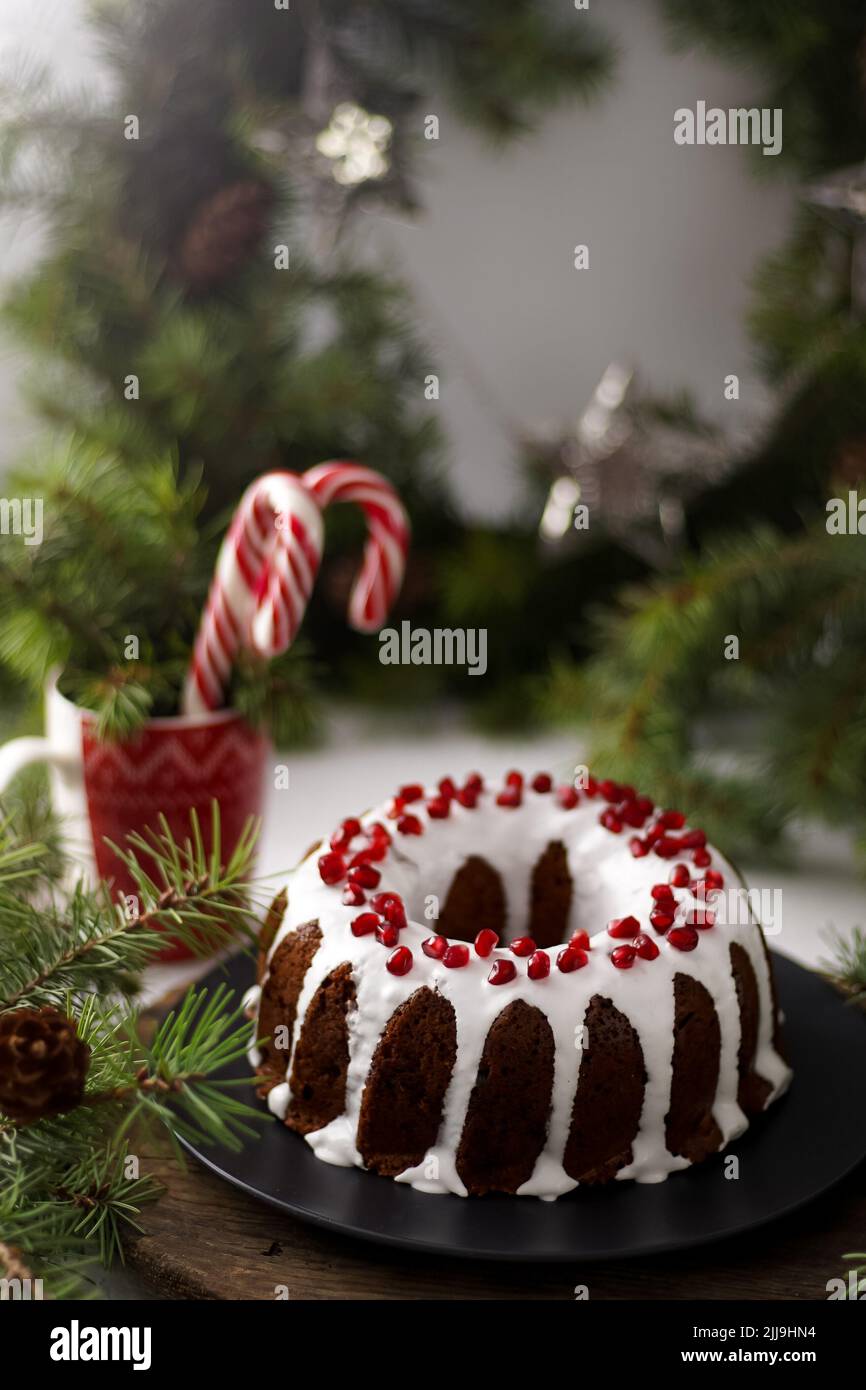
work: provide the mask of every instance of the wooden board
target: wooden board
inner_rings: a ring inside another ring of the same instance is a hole
[[[826,1281],[843,1272],[842,1252],[863,1248],[866,1219],[863,1170],[802,1212],[753,1234],[699,1250],[616,1264],[561,1266],[515,1266],[403,1253],[320,1231],[246,1197],[190,1160],[185,1171],[166,1150],[142,1154],[142,1167],[165,1183],[166,1195],[142,1215],[145,1233],[127,1242],[127,1263],[151,1290],[167,1298],[273,1300],[283,1288],[291,1299],[502,1299],[509,1300],[574,1299],[575,1285],[586,1285],[590,1299],[826,1299]]]

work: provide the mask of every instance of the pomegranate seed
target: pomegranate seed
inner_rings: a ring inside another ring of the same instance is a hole
[[[352,922],[350,927],[352,934],[356,937],[361,937],[369,934],[375,931],[380,924],[380,920],[377,914],[373,912],[364,912],[355,917]]]
[[[451,777],[445,777],[438,782],[438,791],[443,798],[452,799],[457,795],[457,786]]]
[[[390,973],[399,976],[407,975],[413,964],[413,958],[411,950],[405,946],[398,946],[387,959],[386,966]]]
[[[367,862],[380,862],[385,859],[388,849],[388,844],[380,838],[375,838],[363,852],[366,856]]]
[[[610,954],[610,958],[614,966],[619,969],[627,969],[632,968],[636,954],[636,948],[632,945],[622,945],[615,948]]]
[[[715,913],[711,910],[701,907],[688,912],[685,920],[687,925],[696,927],[700,930],[706,930],[714,926],[715,920]]]
[[[396,894],[388,892],[381,892],[376,894],[371,898],[370,903],[371,907],[377,912],[383,915],[385,907],[394,901],[398,899]]]
[[[513,954],[519,957],[526,957],[532,955],[536,949],[536,943],[532,938],[527,936],[518,938],[512,941],[509,947]]]
[[[652,885],[651,892],[652,898],[657,902],[661,903],[674,901],[674,895],[671,887],[669,883]]]
[[[670,944],[680,950],[689,951],[694,950],[698,943],[698,934],[694,926],[683,925],[670,928],[666,938]]]
[[[708,889],[704,880],[698,880],[693,886],[693,891],[699,903],[703,906],[709,905],[714,906],[720,894],[719,890],[715,889]]]
[[[724,879],[722,873],[716,870],[708,869],[702,881],[708,890],[721,890],[724,885]]]
[[[585,950],[590,950],[590,940],[588,932],[582,929],[575,932],[570,939],[568,945],[572,945]]]
[[[640,811],[635,803],[628,803],[620,812],[623,821],[631,827],[642,828],[646,819],[646,815]]]
[[[588,962],[588,956],[585,950],[569,944],[558,953],[556,960],[558,969],[564,973],[570,973],[585,966]]]
[[[711,861],[711,853],[703,847],[694,850],[692,857],[693,862],[697,867],[704,868],[710,865]]]
[[[341,829],[334,832],[329,839],[330,848],[335,852],[342,853],[348,848],[349,841]]]
[[[524,779],[522,772],[512,770],[506,774],[505,781],[506,786],[523,789]]]
[[[640,922],[633,916],[627,916],[621,919],[613,919],[609,924],[607,930],[609,935],[618,939],[627,939],[635,937],[640,931]]]
[[[430,818],[437,819],[443,819],[448,817],[450,813],[450,799],[443,796],[430,799],[427,803],[427,811]]]
[[[475,950],[479,957],[485,958],[489,957],[493,950],[498,945],[499,939],[499,934],[490,928],[486,928],[479,931],[474,942]]]
[[[579,795],[576,789],[572,786],[566,784],[559,787],[556,793],[556,799],[559,806],[563,809],[569,810],[574,808],[579,803]]]
[[[655,808],[652,800],[644,795],[636,798],[636,806],[645,816],[649,816]]]
[[[361,822],[355,817],[345,819],[342,823],[342,830],[346,837],[350,840],[361,833]]]
[[[404,835],[421,835],[423,832],[423,827],[421,821],[413,814],[404,815],[397,821],[397,830]]]
[[[383,946],[390,947],[396,946],[399,940],[399,930],[397,926],[388,922],[382,923],[380,922],[375,931],[376,938]]]
[[[396,924],[401,928],[406,925],[406,917],[404,904],[399,895],[387,892],[382,892],[373,896],[370,901],[371,908],[387,920]]]
[[[403,929],[407,924],[405,908],[402,902],[399,898],[395,898],[385,906],[383,913],[385,919],[399,929]]]
[[[601,824],[609,831],[616,834],[621,833],[622,829],[622,822],[618,815],[612,810],[609,809],[602,813],[599,819]]]
[[[496,804],[502,807],[511,808],[516,808],[520,806],[522,801],[522,793],[520,788],[512,786],[505,790],[498,793],[496,797]]]
[[[632,802],[635,800],[637,794],[635,788],[629,784],[622,784],[620,788],[620,795],[622,800]]]
[[[673,925],[675,918],[675,913],[660,909],[656,909],[650,915],[650,921],[652,925],[659,934],[663,934]]]
[[[671,829],[679,829],[683,827],[685,823],[685,817],[683,813],[677,810],[664,810],[659,817],[659,823],[666,828]]]
[[[639,837],[635,836],[630,838],[629,843],[629,848],[633,857],[638,858],[645,857],[649,852],[649,847],[647,843]]]
[[[691,881],[690,871],[687,865],[683,863],[678,863],[671,871],[669,877],[669,882],[672,886],[681,888],[689,886]]]
[[[540,980],[548,977],[550,972],[550,957],[545,951],[539,950],[534,953],[528,961],[527,970],[528,977],[533,980]]]
[[[392,839],[390,832],[379,822],[373,822],[367,829],[367,833],[370,838],[375,841],[382,841],[387,844],[390,844]]]
[[[349,881],[361,887],[368,889],[377,887],[381,878],[380,872],[370,864],[360,864],[349,870]]]
[[[386,811],[386,816],[390,819],[396,819],[402,815],[405,809],[404,804],[399,798],[394,798],[389,805]]]
[[[706,834],[703,830],[695,829],[686,832],[681,838],[681,842],[684,848],[703,848],[706,844]]]
[[[552,788],[552,777],[547,773],[538,773],[533,778],[531,783],[532,789],[538,793],[549,793]]]
[[[408,784],[399,788],[398,797],[403,803],[408,804],[423,799],[424,793],[424,787],[420,784]]]
[[[481,791],[484,785],[483,778],[476,771],[467,776],[464,783],[464,787],[468,789],[473,789],[477,791]]]
[[[515,965],[511,960],[506,959],[496,960],[487,978],[490,985],[502,985],[511,981],[515,978],[517,973]]]
[[[664,829],[657,823],[655,823],[647,829],[646,836],[648,842],[651,846],[664,836]]]
[[[448,941],[446,937],[441,935],[435,935],[422,942],[422,950],[425,955],[433,959],[441,960],[448,947]]]
[[[614,803],[620,802],[623,798],[621,787],[616,782],[609,779],[604,779],[598,783],[598,788],[605,800]]]
[[[476,809],[478,793],[474,788],[463,787],[458,790],[456,798],[461,805],[469,809]]]
[[[346,871],[345,862],[341,854],[334,852],[323,854],[318,860],[318,867],[321,878],[328,885],[335,885],[345,877]]]
[[[653,847],[655,854],[663,858],[674,858],[680,851],[680,845],[679,840],[664,835],[656,841]]]
[[[599,788],[597,780],[591,775],[589,775],[586,780],[586,786],[582,789],[587,797],[594,798],[598,793]]]
[[[368,846],[355,854],[349,862],[349,868],[351,869],[363,864],[368,864],[379,855],[377,846]]]
[[[456,943],[448,946],[442,958],[444,965],[448,968],[461,968],[468,965],[470,956],[468,945],[461,943]]]
[[[649,961],[656,958],[660,955],[659,948],[653,940],[645,934],[642,933],[634,939],[634,948],[638,956]]]
[[[344,905],[351,906],[359,906],[366,902],[366,895],[360,887],[356,884],[351,884],[347,883],[342,894],[342,901]]]

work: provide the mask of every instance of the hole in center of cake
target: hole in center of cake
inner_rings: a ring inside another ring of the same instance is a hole
[[[503,874],[480,854],[471,854],[452,876],[440,908],[437,926],[440,933],[453,939],[471,942],[483,928],[495,931],[504,944],[527,934],[541,948],[556,946],[571,936],[571,913],[574,888],[564,844],[557,840],[549,842],[531,865],[513,866]]]

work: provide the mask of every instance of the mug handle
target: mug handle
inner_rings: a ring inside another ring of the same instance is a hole
[[[25,768],[38,762],[49,762],[58,767],[71,767],[75,765],[74,759],[62,754],[52,746],[47,738],[40,736],[25,736],[13,740],[0,747],[0,793],[4,792],[14,777]]]

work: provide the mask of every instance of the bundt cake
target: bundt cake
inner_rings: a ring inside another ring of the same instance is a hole
[[[473,774],[460,785],[445,777],[434,791],[408,784],[385,806],[344,822],[303,860],[272,907],[260,942],[259,979],[247,1002],[257,1027],[252,1059],[271,1110],[329,1163],[361,1166],[424,1191],[476,1195],[499,1191],[554,1199],[578,1185],[624,1178],[653,1183],[718,1151],[786,1088],[791,1075],[783,1057],[771,967],[760,927],[744,906],[733,870],[677,810],[660,810],[631,788],[585,776],[581,787],[512,772],[494,789]]]

